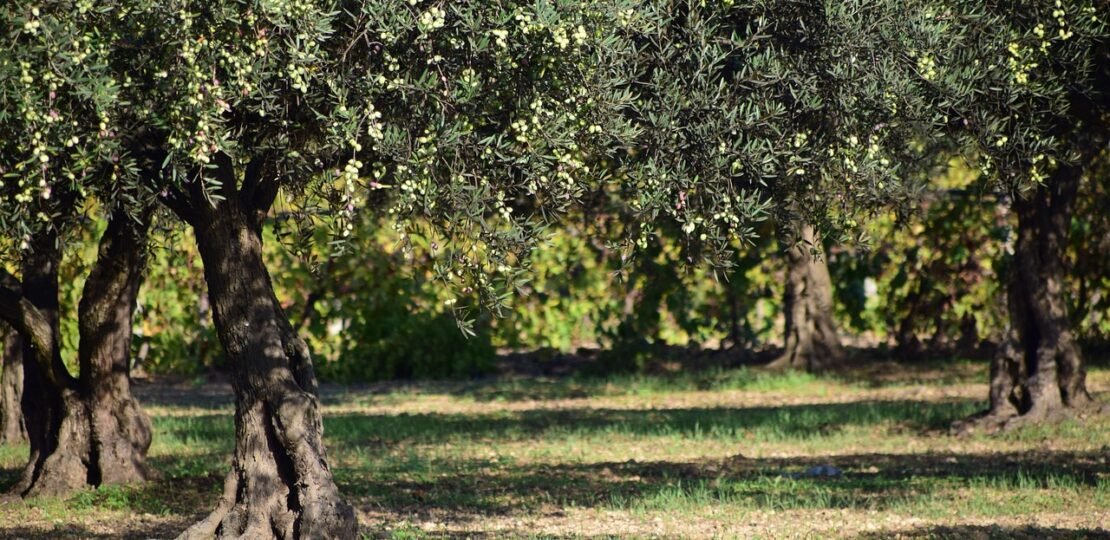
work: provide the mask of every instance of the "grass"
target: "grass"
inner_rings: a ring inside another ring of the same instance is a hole
[[[867,366],[825,377],[742,369],[662,376],[507,380],[324,388],[325,430],[333,471],[342,491],[358,509],[365,536],[386,538],[465,537],[782,537],[1107,538],[1110,513],[1110,419],[1090,418],[992,436],[951,437],[946,428],[953,421],[981,409],[986,392],[983,365],[960,362],[896,366]],[[156,427],[150,459],[163,478],[145,485],[86,490],[63,499],[0,500],[0,537],[171,537],[214,505],[234,442],[229,394],[223,387],[169,387],[153,385],[138,388]],[[0,483],[14,483],[27,449],[0,446]],[[1105,400],[1110,389],[1110,370],[1092,369],[1090,384]],[[805,472],[816,466],[836,467],[837,476],[810,476]]]

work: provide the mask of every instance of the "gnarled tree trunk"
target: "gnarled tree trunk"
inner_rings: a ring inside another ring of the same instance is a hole
[[[1013,207],[1018,217],[1018,229],[1007,290],[1010,318],[1009,327],[992,362],[990,378],[990,409],[977,417],[956,424],[956,430],[965,431],[980,427],[991,430],[1065,418],[1074,412],[1093,409],[1094,403],[1086,387],[1084,366],[1081,353],[1070,327],[1064,295],[1065,261],[1064,257],[1072,213],[1082,171],[1080,166],[1064,166],[1057,170],[1047,183],[1039,187],[1028,199],[1015,201]]]
[[[21,406],[23,384],[22,345],[16,331],[11,328],[3,333],[2,366],[0,374],[0,444],[12,444],[26,441],[26,434],[24,428]]]
[[[150,208],[135,219],[119,211],[113,216],[100,242],[98,258],[86,281],[78,308],[80,383],[81,393],[88,410],[91,431],[90,446],[90,483],[96,485],[141,482],[152,475],[145,462],[146,452],[150,445],[152,432],[150,420],[130,392],[132,324],[135,305],[145,268]]]
[[[87,481],[87,473],[83,463],[87,458],[87,433],[73,427],[81,425],[86,413],[76,396],[76,383],[61,361],[59,336],[58,271],[62,254],[55,231],[46,231],[33,237],[30,248],[21,265],[22,281],[20,288],[6,295],[4,304],[17,306],[16,318],[7,320],[21,333],[24,382],[22,408],[30,450],[29,460],[20,479],[11,491],[20,496],[57,494],[84,486]]]
[[[43,233],[35,239],[32,253],[26,257],[22,269],[23,283],[14,285],[7,279],[0,301],[0,314],[19,330],[25,344],[23,352],[24,384],[22,407],[30,448],[30,458],[21,478],[12,491],[22,496],[59,495],[85,486],[140,481],[150,476],[144,460],[151,436],[150,422],[130,395],[128,377],[132,313],[145,262],[146,215],[137,221],[120,212],[113,215],[101,241],[98,257],[83,290],[79,311],[81,377],[73,378],[62,363],[58,335],[58,264],[62,256],[54,233]]]
[[[783,354],[768,365],[773,368],[788,368],[818,371],[843,363],[845,357],[833,317],[833,290],[827,264],[824,257],[815,256],[816,236],[813,226],[802,226],[800,242],[787,251],[788,268],[784,302],[785,334]]]
[[[342,501],[328,465],[322,437],[322,422],[316,392],[316,382],[307,346],[291,326],[276,297],[262,255],[261,223],[273,199],[273,193],[259,195],[253,189],[236,190],[233,177],[224,182],[225,199],[214,206],[194,193],[185,210],[179,205],[174,209],[192,225],[203,263],[216,329],[227,355],[236,396],[236,447],[222,497],[214,511],[182,534],[180,538],[353,538],[358,532],[353,509]],[[230,174],[232,165],[221,159],[224,174]]]

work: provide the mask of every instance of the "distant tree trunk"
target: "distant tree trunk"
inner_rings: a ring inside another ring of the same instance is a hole
[[[956,342],[956,352],[961,355],[966,356],[973,356],[979,353],[981,342],[978,329],[978,322],[974,315],[967,313],[961,318],[960,327],[960,334]]]
[[[722,349],[727,348],[740,349],[745,346],[740,320],[740,314],[739,295],[732,284],[728,283],[726,286],[726,292],[727,308],[729,319],[729,329],[727,339],[722,341]]]
[[[198,296],[196,310],[198,316],[199,326],[195,333],[194,343],[195,357],[201,370],[216,371],[223,368],[222,362],[217,359],[210,360],[213,354],[211,347],[211,308],[207,290],[203,290]]]
[[[783,354],[772,362],[768,367],[802,369],[809,371],[819,371],[842,363],[845,357],[833,317],[833,292],[829,271],[824,257],[817,257],[812,253],[817,240],[813,226],[802,226],[801,241],[787,251],[788,267],[784,300],[785,336]]]
[[[8,329],[3,335],[3,365],[0,374],[0,444],[14,444],[26,441],[26,434],[24,427],[21,406],[23,384],[22,345],[15,329]]]
[[[180,538],[354,538],[358,532],[353,509],[342,501],[328,464],[323,441],[322,420],[316,395],[317,384],[306,343],[295,333],[275,294],[262,255],[262,222],[274,194],[253,196],[250,190],[235,193],[233,177],[225,182],[225,200],[213,205],[194,195],[185,214],[192,225],[203,264],[217,333],[225,350],[236,395],[236,447],[222,497],[214,511],[182,534]],[[233,168],[225,162],[225,174]]]
[[[1093,408],[1094,403],[1086,387],[1086,375],[1081,353],[1070,326],[1064,294],[1065,262],[1064,258],[1071,218],[1082,170],[1079,166],[1063,166],[1028,199],[1015,201],[1013,206],[1019,222],[1008,288],[1009,327],[992,362],[990,385],[990,409],[977,417],[957,424],[956,429],[968,430],[980,425],[990,430],[1065,418],[1073,411]]]
[[[918,319],[922,310],[922,289],[930,287],[932,283],[924,283],[920,280],[916,280],[911,286],[903,304],[910,307],[901,319],[897,321],[897,329],[894,334],[896,346],[894,353],[898,358],[917,358],[923,351],[924,347],[917,334]],[[918,248],[912,248],[907,251],[905,266],[911,268],[916,264],[918,256]],[[887,323],[893,325],[893,320]]]
[[[0,297],[0,315],[18,328],[23,339],[24,392],[22,406],[31,452],[23,475],[12,491],[22,496],[59,495],[89,485],[141,481],[149,475],[144,456],[150,442],[150,422],[129,393],[128,375],[132,312],[142,276],[147,223],[120,213],[113,215],[102,238],[97,260],[84,286],[79,311],[81,377],[75,380],[62,363],[58,335],[58,264],[62,256],[55,233],[43,233],[34,240],[33,252],[23,261],[23,283],[6,282]]]

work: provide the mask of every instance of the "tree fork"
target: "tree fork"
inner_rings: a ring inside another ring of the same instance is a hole
[[[243,180],[250,189],[236,190],[227,159],[219,159],[226,199],[214,205],[190,193],[187,211],[202,259],[215,325],[228,357],[236,398],[236,448],[224,492],[214,511],[184,532],[179,538],[354,538],[358,530],[353,508],[342,501],[328,464],[323,443],[323,428],[316,392],[317,385],[307,346],[290,324],[277,299],[262,257],[261,224],[274,198],[268,183],[257,178]],[[247,167],[247,175],[261,174],[258,168]]]
[[[30,450],[28,462],[19,480],[11,489],[12,493],[22,496],[62,493],[85,485],[87,478],[84,467],[78,465],[87,457],[86,447],[71,426],[83,412],[72,406],[76,403],[76,380],[71,377],[61,361],[58,333],[58,271],[61,255],[56,231],[51,229],[32,236],[30,250],[21,263],[22,283],[5,272],[0,297],[0,315],[21,334],[24,389],[21,404]],[[55,470],[57,474],[43,474]]]
[[[1099,409],[1087,390],[1082,354],[1071,330],[1063,291],[1066,266],[1064,255],[1071,218],[1083,168],[1080,164],[1059,167],[1045,185],[1039,186],[1029,199],[1015,201],[1013,206],[1018,218],[1018,232],[1007,291],[1010,320],[1009,329],[992,363],[990,385],[991,409],[953,425],[954,431],[967,432],[979,427],[990,431],[1013,428],[1032,423],[1057,421],[1075,414]]]
[[[146,247],[152,207],[146,207],[133,217],[121,209],[114,213],[100,242],[98,258],[86,282],[78,308],[80,383],[89,413],[92,433],[90,449],[92,484],[119,484],[144,481],[151,477],[152,472],[145,463],[145,454],[151,442],[152,429],[149,419],[130,392],[130,372],[133,311],[146,264]]]

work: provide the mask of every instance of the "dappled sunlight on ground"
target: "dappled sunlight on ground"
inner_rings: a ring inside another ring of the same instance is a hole
[[[1110,419],[1098,416],[992,436],[952,437],[947,431],[952,421],[982,409],[986,395],[985,365],[961,362],[948,373],[936,365],[863,367],[824,378],[795,374],[767,374],[747,369],[658,377],[523,379],[323,387],[326,437],[337,482],[359,511],[365,534],[374,537],[592,537],[609,535],[659,537],[797,537],[1104,538],[1110,513]],[[213,506],[234,445],[230,388],[214,383],[203,385],[140,384],[137,392],[154,418],[156,431],[150,458],[164,478],[146,485],[85,491],[68,499],[0,500],[0,537],[170,538]],[[13,483],[26,449],[0,447],[0,482]],[[1095,369],[1089,385],[1103,400],[1110,400],[1110,370]]]

